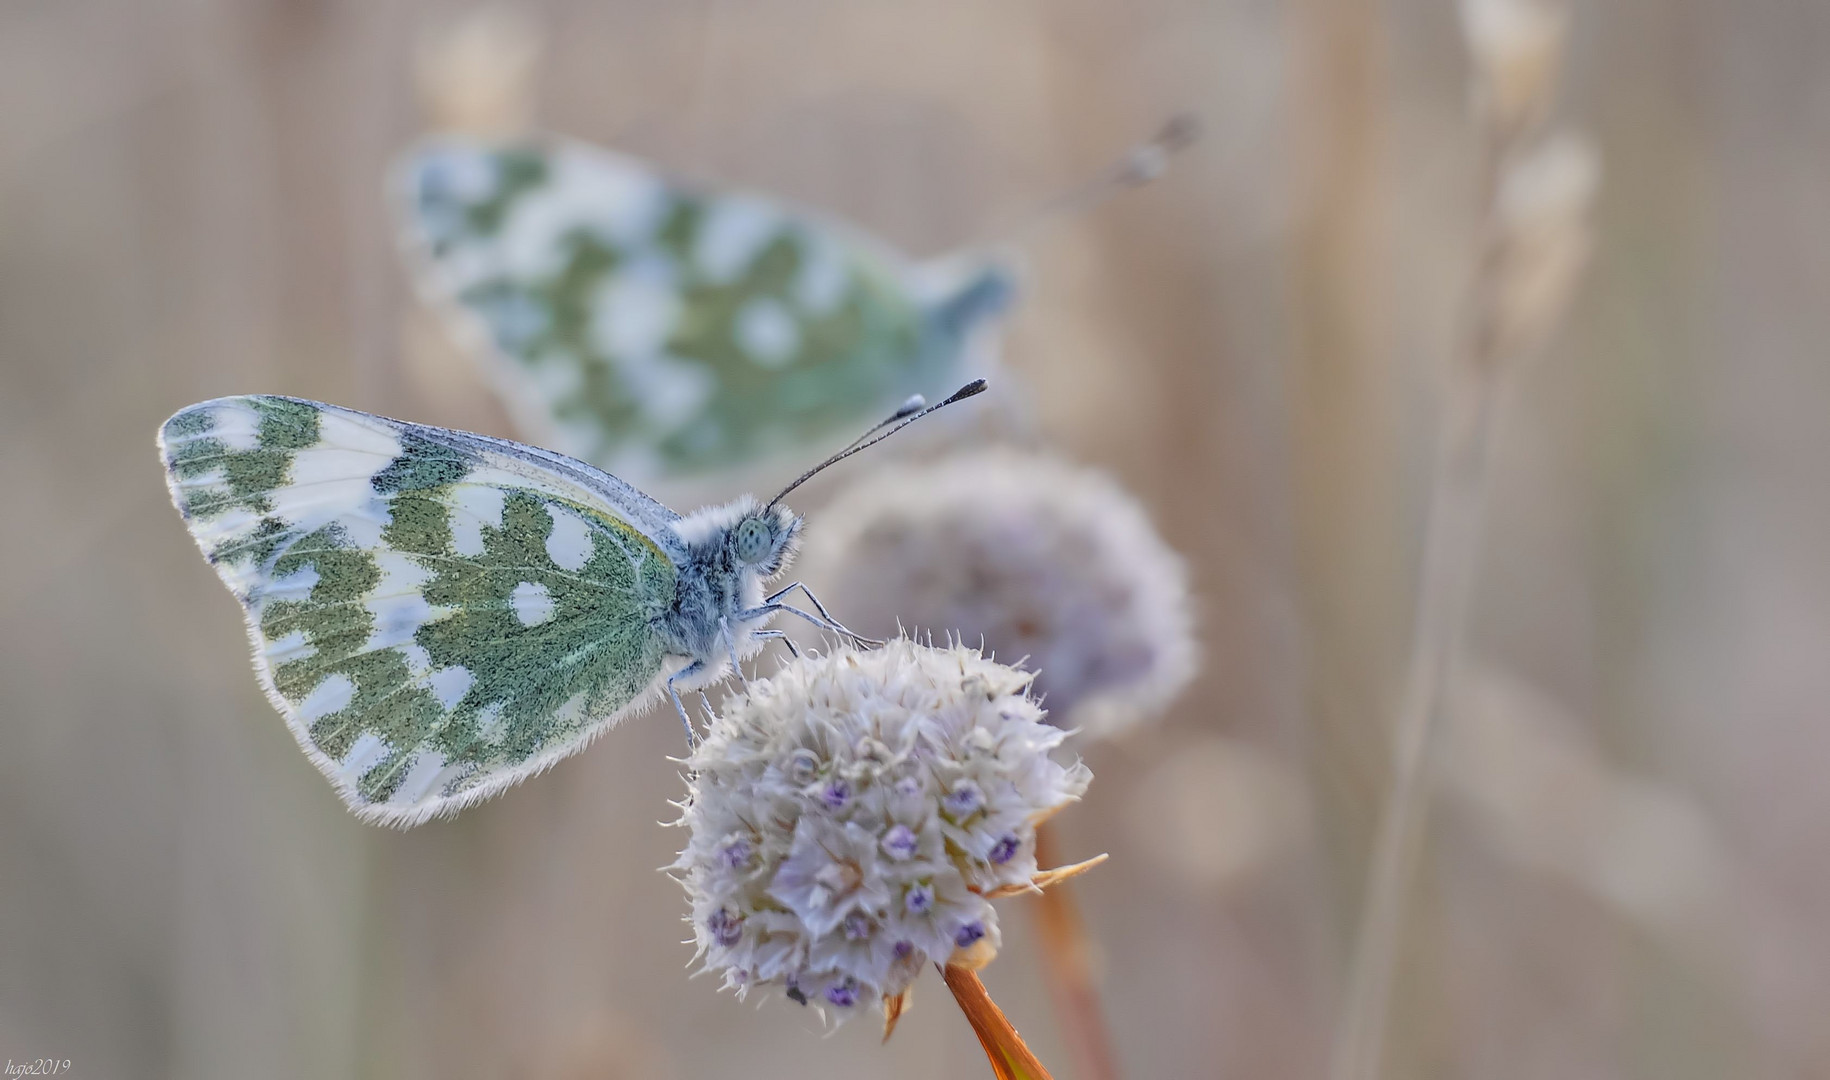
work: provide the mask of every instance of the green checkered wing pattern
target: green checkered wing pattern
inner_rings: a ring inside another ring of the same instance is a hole
[[[672,512],[592,467],[529,447],[281,396],[219,398],[183,409],[164,424],[159,441],[173,499],[208,560],[245,608],[257,673],[305,752],[360,818],[402,826],[458,811],[568,756],[647,699],[668,661],[653,626],[673,602],[677,569],[665,546]]]
[[[446,311],[488,371],[526,436],[633,479],[678,480],[749,466],[787,451],[810,457],[885,414],[910,395],[950,389],[989,366],[993,324],[1011,296],[1011,276],[997,260],[969,255],[917,265],[856,229],[746,193],[714,190],[665,177],[637,159],[550,137],[497,144],[442,138],[409,151],[396,170],[395,201],[407,250],[424,294]]]

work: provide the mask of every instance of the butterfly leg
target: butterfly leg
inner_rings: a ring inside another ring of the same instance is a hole
[[[753,637],[761,639],[777,639],[787,648],[793,658],[799,659],[801,655],[800,651],[791,637],[781,630],[763,630],[753,632]]]
[[[762,605],[747,611],[739,612],[736,617],[741,620],[748,620],[780,612],[785,612],[801,618],[821,628],[851,639],[862,647],[883,643],[872,639],[861,637],[842,625],[826,618],[821,618],[799,608],[777,601],[765,601]]]
[[[673,674],[667,681],[667,690],[685,730],[689,750],[697,746],[697,737],[691,721],[675,684],[681,678],[697,674],[704,669],[703,661],[695,660]]]
[[[729,621],[721,618],[720,627],[729,655],[733,671],[742,686],[747,690],[748,686],[748,680],[741,667],[735,643],[735,639]]]
[[[839,632],[848,637],[861,647],[878,647],[885,644],[884,640],[865,637],[850,630],[833,618],[816,595],[804,582],[795,581],[765,598],[765,603],[777,602],[797,588],[801,590],[822,618]]]

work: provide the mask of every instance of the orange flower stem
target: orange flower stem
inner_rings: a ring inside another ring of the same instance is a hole
[[[1016,1030],[991,998],[975,971],[962,966],[948,965],[941,969],[945,981],[972,1027],[991,1065],[996,1080],[1052,1080],[1050,1074],[1029,1049]]]

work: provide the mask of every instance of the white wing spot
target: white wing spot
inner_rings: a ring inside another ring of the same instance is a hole
[[[811,233],[802,235],[801,260],[793,285],[796,300],[808,312],[818,315],[829,313],[839,304],[845,293],[848,276],[846,264],[838,245],[830,240]]]
[[[411,679],[424,680],[431,672],[431,659],[428,651],[415,642],[402,647],[400,651]]]
[[[521,582],[512,591],[510,601],[515,616],[524,626],[531,627],[543,624],[554,617],[556,606],[549,590],[542,584],[534,582]]]
[[[291,573],[270,580],[261,589],[262,602],[293,601],[306,599],[319,580],[319,575],[314,565],[308,564]]]
[[[800,346],[799,327],[787,308],[779,302],[768,298],[757,298],[745,305],[736,316],[735,329],[737,342],[751,360],[766,368],[779,368],[793,359]]]
[[[280,638],[267,643],[264,650],[268,662],[275,666],[286,663],[308,658],[316,654],[316,647],[308,643],[303,630],[295,630]]]
[[[310,531],[324,522],[334,520],[351,546],[365,551],[383,547],[382,533],[391,520],[391,511],[376,497],[369,497],[363,505],[333,514],[321,514],[322,519],[294,520],[292,524],[304,531]]]
[[[567,699],[553,714],[553,720],[559,725],[569,725],[577,723],[584,719],[586,696],[581,692]]]
[[[302,720],[312,722],[337,712],[348,706],[353,699],[356,689],[355,684],[347,675],[334,674],[319,682],[296,708]]]
[[[353,784],[391,752],[391,747],[377,735],[371,732],[365,732],[356,739],[339,765],[340,776],[346,783]]]
[[[253,407],[240,405],[226,405],[210,410],[208,414],[213,424],[207,436],[217,439],[230,451],[252,451],[260,448],[259,426],[261,417]]]
[[[444,708],[448,711],[456,707],[474,683],[475,678],[471,671],[461,666],[452,666],[435,671],[427,680],[428,687]]]
[[[447,497],[447,504],[452,510],[448,517],[453,539],[454,550],[461,556],[472,557],[483,554],[485,547],[482,529],[485,525],[498,530],[502,528],[506,494],[500,488],[470,485],[455,487]]]
[[[727,283],[742,275],[781,226],[780,214],[767,204],[748,197],[734,196],[711,201],[696,237],[694,253],[695,261],[707,277],[716,283]]]
[[[430,148],[416,163],[416,190],[423,196],[442,197],[465,203],[482,202],[496,189],[495,169],[483,154],[469,147],[452,145]]]
[[[475,304],[479,313],[492,330],[496,342],[503,350],[513,353],[520,353],[551,328],[552,321],[550,309],[523,292],[516,291]]]
[[[393,647],[410,642],[419,628],[435,620],[441,612],[432,607],[421,595],[414,593],[392,597],[372,599],[366,605],[374,616],[374,630],[365,644],[365,650],[375,650]]]
[[[401,443],[393,430],[373,421],[362,421],[331,410],[318,412],[319,442],[294,453],[288,478],[290,485],[294,487],[323,483],[339,485],[334,492],[313,492],[313,500],[344,495],[342,484],[354,492],[365,495],[369,490],[369,480],[402,453]]]
[[[429,750],[419,753],[396,789],[388,800],[389,804],[410,805],[417,803],[432,792],[442,789],[445,784],[462,772],[462,766],[447,766],[444,754]]]
[[[653,233],[663,219],[668,197],[662,181],[607,154],[566,152],[549,159],[548,182],[543,189],[522,195],[501,233],[501,270],[511,277],[544,278],[559,272],[567,248],[563,241],[568,233],[582,227],[604,236],[617,246],[628,246],[641,242]]]
[[[487,743],[494,744],[499,742],[506,733],[506,722],[502,719],[503,702],[492,702],[480,710],[477,715],[477,735]]]
[[[574,513],[549,503],[548,508],[554,525],[545,543],[546,550],[554,564],[568,571],[579,571],[588,563],[593,554],[594,544],[589,525]]]
[[[604,352],[613,356],[649,354],[661,349],[673,332],[681,311],[682,303],[671,264],[661,258],[647,258],[635,262],[612,275],[600,286],[596,294],[590,328],[592,340]]]
[[[192,476],[181,478],[174,478],[174,482],[182,490],[187,491],[225,487],[227,482],[227,467],[220,466]]]
[[[432,574],[406,554],[390,550],[374,551],[374,559],[382,577],[365,599],[365,605],[374,617],[374,628],[364,648],[373,650],[411,644],[416,630],[446,613],[429,605],[420,591]]]

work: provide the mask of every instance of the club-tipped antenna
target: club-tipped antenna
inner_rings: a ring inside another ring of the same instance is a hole
[[[914,395],[906,401],[889,417],[875,425],[849,445],[803,473],[772,498],[765,509],[772,508],[791,492],[825,469],[889,437],[933,412],[981,393],[988,389],[988,382],[982,378],[968,383],[945,399],[929,406],[920,395]]]
[[[1082,213],[1122,191],[1153,182],[1165,173],[1172,155],[1195,142],[1200,135],[1200,123],[1192,113],[1181,113],[1172,117],[1154,137],[1133,147],[1085,181],[1041,203],[1005,232],[1012,237],[1021,237],[1050,222]]]
[[[857,447],[867,439],[883,429],[905,418],[913,415],[926,407],[926,398],[920,394],[913,394],[900,405],[895,412],[885,419],[864,432],[843,449],[850,450]]]

